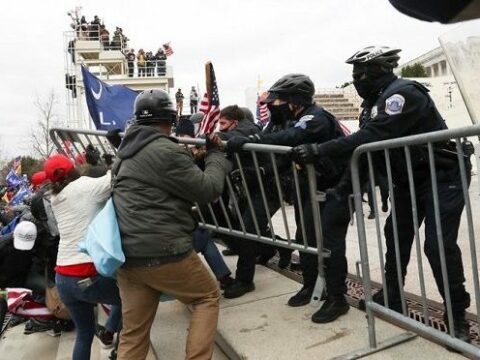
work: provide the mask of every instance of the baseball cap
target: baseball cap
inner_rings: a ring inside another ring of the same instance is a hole
[[[41,185],[47,180],[45,171],[40,171],[34,173],[31,178],[31,184],[35,186],[39,186]]]
[[[15,227],[14,234],[14,248],[18,250],[22,250],[26,251],[31,250],[34,246],[37,235],[37,229],[36,225],[32,222],[28,221],[22,221]]]
[[[47,179],[53,182],[57,182],[67,176],[70,171],[74,168],[74,165],[70,159],[64,155],[57,154],[52,156],[51,156],[45,161],[44,166],[44,170],[46,174]]]

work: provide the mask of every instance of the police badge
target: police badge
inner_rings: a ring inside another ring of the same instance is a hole
[[[387,99],[386,100],[385,112],[389,115],[394,115],[399,114],[402,112],[404,104],[405,104],[405,99],[402,95],[398,94],[394,94]]]

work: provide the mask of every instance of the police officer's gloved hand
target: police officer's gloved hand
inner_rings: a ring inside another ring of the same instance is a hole
[[[235,136],[228,140],[227,143],[226,150],[229,152],[237,152],[241,151],[243,146],[247,143],[256,143],[260,142],[261,138],[258,134],[254,134],[256,135],[250,135],[249,137],[245,137]]]
[[[112,129],[114,130],[109,130],[106,135],[107,140],[116,148],[118,149],[119,145],[120,146],[122,139],[119,134],[123,130],[119,129]]]
[[[322,154],[320,148],[318,144],[304,144],[294,147],[291,151],[291,156],[294,161],[301,164],[314,163]]]

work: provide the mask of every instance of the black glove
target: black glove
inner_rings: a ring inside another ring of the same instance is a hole
[[[122,130],[120,129],[112,129],[114,130],[109,130],[106,135],[107,140],[116,148],[118,149],[119,145],[120,146],[122,139],[119,134]]]
[[[302,164],[312,163],[316,161],[320,157],[322,156],[320,149],[320,145],[316,144],[303,144],[293,148],[290,153],[290,157],[296,162]]]
[[[100,153],[92,144],[88,144],[86,148],[85,153],[86,162],[91,165],[97,165],[100,158]]]
[[[226,150],[229,152],[237,152],[241,151],[244,144],[249,143],[251,142],[250,138],[246,137],[235,136],[230,139],[227,142],[226,146]]]

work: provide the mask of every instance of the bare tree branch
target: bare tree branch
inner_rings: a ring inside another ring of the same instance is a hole
[[[41,99],[38,94],[34,104],[39,113],[39,118],[31,132],[32,148],[34,154],[44,158],[50,156],[54,149],[54,145],[50,137],[49,131],[55,122],[56,116],[54,109],[57,104],[57,99],[53,90],[46,96],[46,99]]]

